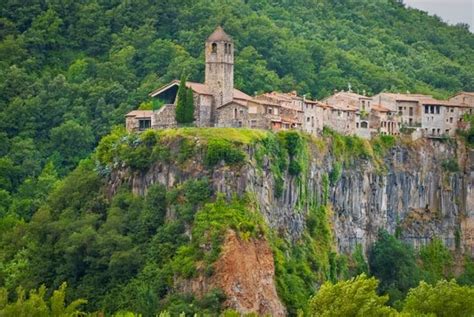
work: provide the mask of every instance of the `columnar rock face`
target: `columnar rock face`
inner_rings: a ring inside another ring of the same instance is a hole
[[[158,161],[147,172],[132,172],[127,169],[118,169],[112,172],[109,182],[109,194],[113,195],[122,183],[130,184],[134,193],[143,195],[152,184],[158,183],[171,187],[190,179],[209,178],[214,190],[228,197],[250,193],[269,227],[297,244],[306,227],[305,222],[311,203],[324,201],[327,197],[331,212],[334,244],[341,253],[351,253],[357,244],[361,244],[366,251],[375,240],[379,230],[384,229],[397,234],[403,239],[416,247],[425,244],[435,237],[439,238],[450,248],[458,252],[474,255],[474,150],[468,150],[462,143],[422,140],[410,143],[400,143],[387,151],[383,160],[348,158],[343,162],[330,151],[333,140],[329,139],[308,142],[308,160],[304,175],[297,177],[283,174],[283,191],[277,196],[271,158],[266,156],[257,158],[257,145],[246,145],[241,147],[247,154],[248,159],[241,165],[229,166],[222,163],[210,168],[205,165],[205,151],[198,151],[185,163],[181,164]],[[203,294],[214,287],[224,290],[227,298],[226,306],[244,312],[257,311],[277,316],[285,315],[285,309],[275,293],[273,255],[265,237],[244,242],[231,232],[224,243],[220,257],[214,267],[216,272],[212,277],[200,276],[195,279],[180,281],[175,287],[198,294]],[[168,145],[179,151],[180,139]],[[194,138],[195,145],[206,141]],[[340,167],[340,173],[333,172]],[[450,169],[447,162],[452,164]]]
[[[402,238],[415,246],[424,244],[434,237],[440,237],[449,248],[474,254],[474,157],[473,152],[455,144],[436,141],[420,140],[412,145],[395,146],[387,154],[382,168],[369,160],[356,159],[342,167],[341,176],[334,183],[329,185],[329,201],[332,206],[335,243],[340,252],[351,252],[358,242],[367,248],[375,241],[379,229],[383,228],[392,233],[399,232]],[[232,168],[223,165],[208,169],[203,165],[204,159],[197,154],[192,163],[183,167],[172,164],[156,163],[147,173],[130,175],[123,171],[117,171],[112,176],[110,187],[112,192],[120,182],[131,182],[134,193],[143,194],[150,185],[157,182],[170,187],[191,178],[209,177],[216,192],[221,192],[230,197],[234,194],[252,193],[256,198],[261,212],[269,226],[297,241],[305,228],[306,201],[302,201],[300,186],[296,178],[289,175],[284,175],[284,191],[280,197],[276,197],[274,180],[269,161],[265,158],[262,167],[258,167],[254,159],[255,148],[249,145],[246,149],[250,159],[242,167]],[[336,164],[336,159],[328,150],[318,151],[317,147],[310,144],[310,160],[307,174],[303,182],[305,189],[305,200],[322,201],[323,178],[331,172]],[[446,171],[442,163],[453,159],[457,160],[461,170],[454,172]]]

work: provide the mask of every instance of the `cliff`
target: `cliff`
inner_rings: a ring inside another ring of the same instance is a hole
[[[269,282],[271,290],[275,288],[271,277],[275,269],[279,295],[285,292],[285,280],[279,280],[279,272],[291,259],[295,246],[313,243],[317,257],[315,267],[320,276],[311,282],[316,283],[330,277],[333,254],[351,254],[359,243],[365,251],[374,242],[380,229],[385,229],[416,247],[425,244],[435,237],[442,239],[447,247],[458,253],[474,254],[474,175],[473,171],[474,151],[467,149],[461,141],[449,140],[423,140],[412,142],[382,137],[369,142],[353,137],[344,137],[328,131],[324,137],[317,139],[294,132],[273,133],[260,131],[227,129],[182,129],[178,130],[151,131],[141,135],[120,139],[123,144],[133,144],[124,151],[139,152],[145,163],[139,166],[131,166],[131,161],[112,153],[113,160],[102,159],[112,147],[99,146],[98,155],[102,168],[107,165],[107,192],[111,198],[123,184],[131,186],[133,193],[144,196],[150,186],[157,183],[172,188],[193,179],[208,179],[215,196],[220,193],[231,201],[235,195],[250,197],[270,231],[254,239],[245,246],[232,234],[225,240],[212,278],[200,281],[222,288],[228,297],[226,305],[243,311],[255,309],[262,313],[282,314],[281,304],[274,291],[263,292],[267,305],[256,299],[254,292],[244,292],[248,297],[237,295],[236,284],[249,289],[264,289],[264,284]],[[252,284],[238,284],[244,273],[252,277]],[[272,241],[273,255],[265,245],[267,238]],[[168,210],[168,217],[172,216],[172,210]],[[245,259],[239,264],[238,258]]]

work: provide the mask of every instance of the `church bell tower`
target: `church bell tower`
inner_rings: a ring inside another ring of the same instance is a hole
[[[208,38],[205,45],[205,57],[206,61],[205,76],[205,83],[209,88],[215,99],[215,109],[233,100],[233,90],[234,80],[233,76],[234,58],[234,50],[232,38],[219,26]]]

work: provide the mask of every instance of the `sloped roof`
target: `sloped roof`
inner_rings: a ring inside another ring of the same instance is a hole
[[[232,38],[225,32],[221,26],[218,26],[212,34],[208,37],[207,41],[210,42],[215,42],[224,41],[231,42],[232,40]]]
[[[383,95],[389,97],[390,97],[397,101],[419,101],[422,99],[428,99],[433,97],[431,95],[415,94],[392,93],[382,93],[379,95]]]
[[[153,110],[134,110],[124,115],[127,117],[137,117],[142,118],[151,117],[153,114]]]
[[[255,103],[263,105],[273,106],[277,107],[281,106],[277,103],[275,103],[265,99],[258,99],[252,98],[252,99],[248,101]]]
[[[382,112],[391,112],[391,110],[386,107],[383,107],[385,106],[378,104],[374,104],[376,105],[372,105],[372,109],[373,111]]]
[[[334,104],[330,105],[332,109],[338,110],[345,111],[355,112],[359,110],[357,109],[359,108],[351,106],[347,104],[337,103],[339,104]]]
[[[219,107],[220,108],[222,108],[232,104],[236,104],[241,106],[246,107],[248,106],[246,102],[238,99],[234,99],[231,101],[226,103]]]
[[[449,107],[467,107],[467,106],[459,104],[460,103],[455,103],[451,101],[443,100],[439,100],[431,98],[427,99],[422,99],[421,102],[422,105],[439,105]]]

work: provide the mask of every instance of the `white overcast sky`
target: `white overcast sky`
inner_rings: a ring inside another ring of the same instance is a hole
[[[469,24],[471,32],[474,32],[474,0],[404,0],[404,3],[409,6],[415,8],[425,11],[432,15],[436,14],[436,15],[441,17],[444,21],[450,24],[456,24],[461,22]]]

